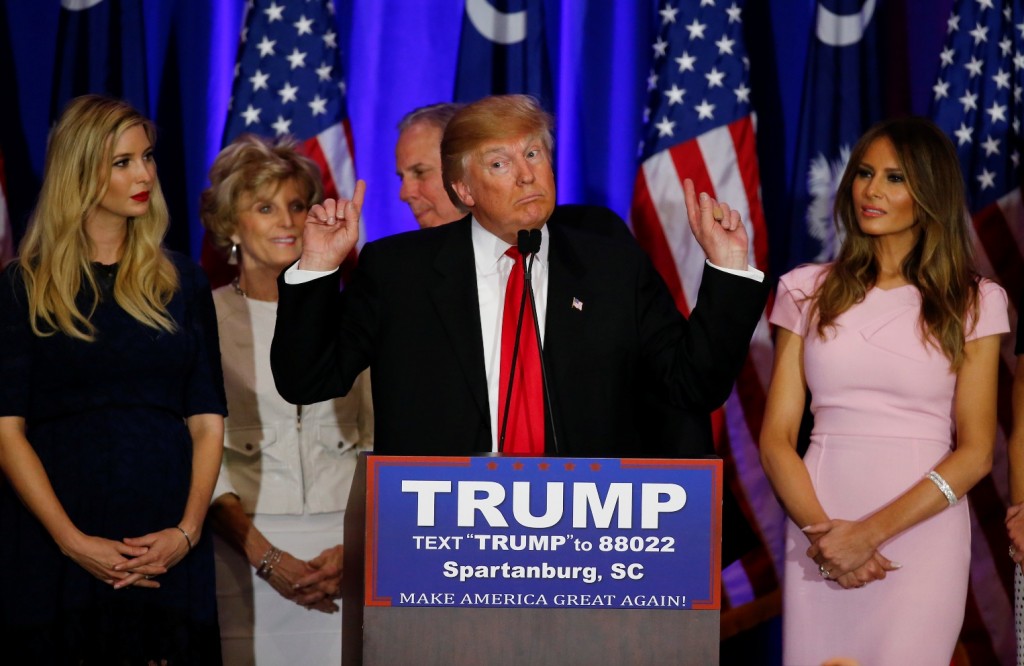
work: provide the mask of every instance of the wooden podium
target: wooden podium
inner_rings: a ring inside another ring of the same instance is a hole
[[[722,460],[664,460],[472,457],[467,459],[361,455],[353,482],[345,522],[345,574],[343,580],[343,663],[375,665],[533,664],[718,664],[719,652],[721,512]],[[551,523],[560,515],[559,523],[537,527],[521,523]]]

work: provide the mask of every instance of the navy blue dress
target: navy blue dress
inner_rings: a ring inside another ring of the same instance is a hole
[[[169,253],[180,277],[180,288],[167,307],[178,328],[172,334],[139,324],[114,301],[113,288],[117,267],[93,264],[102,297],[91,319],[97,330],[95,342],[87,343],[58,333],[45,337],[35,336],[29,327],[24,285],[14,264],[0,275],[0,416],[24,416],[28,439],[38,455],[62,505],[81,532],[114,540],[143,535],[179,524],[190,487],[192,444],[185,417],[207,413],[226,414],[215,317],[208,281],[197,267],[185,257]],[[161,589],[127,588],[115,591],[63,555],[37,519],[20,502],[9,485],[0,477],[0,652],[5,663],[58,664],[132,664],[165,659],[171,664],[221,663],[211,539],[205,536],[183,560],[159,578]],[[90,299],[80,296],[79,307],[87,313]]]

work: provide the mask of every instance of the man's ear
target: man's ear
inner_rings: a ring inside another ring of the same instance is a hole
[[[474,200],[469,187],[464,181],[453,181],[451,185],[456,194],[462,202],[465,207],[472,208],[475,204]]]

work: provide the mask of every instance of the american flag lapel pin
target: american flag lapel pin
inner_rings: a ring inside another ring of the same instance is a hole
[[[583,303],[577,298],[573,296],[571,307],[576,310],[582,312],[583,308]]]

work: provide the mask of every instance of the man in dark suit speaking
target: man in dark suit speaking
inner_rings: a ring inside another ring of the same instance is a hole
[[[364,185],[360,181],[352,201],[328,201],[311,209],[304,228],[302,258],[280,277],[280,299],[271,362],[279,392],[293,403],[312,403],[345,394],[360,371],[371,366],[377,454],[458,455],[497,451],[570,456],[621,457],[649,455],[642,396],[656,395],[694,424],[675,453],[697,455],[713,452],[707,416],[728,397],[768,294],[761,272],[748,268],[748,237],[736,212],[685,185],[690,228],[708,257],[697,304],[688,321],[679,314],[663,281],[617,217],[605,208],[556,205],[550,117],[529,96],[491,96],[461,109],[449,123],[441,145],[443,176],[450,197],[471,213],[459,222],[384,238],[364,246],[354,280],[340,293],[337,267],[356,242]],[[522,284],[532,284],[547,378],[539,377],[532,306]],[[520,230],[540,230],[540,248],[525,245],[516,252]],[[522,327],[508,310],[523,307]]]

